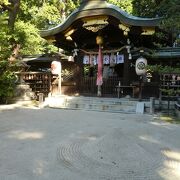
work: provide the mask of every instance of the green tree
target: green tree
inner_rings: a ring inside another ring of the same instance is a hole
[[[38,53],[57,51],[57,48],[50,44],[39,35],[38,25],[30,19],[34,17],[31,11],[30,5],[33,1],[19,0],[4,0],[0,2],[0,101],[4,100],[13,95],[14,83],[15,78],[14,73],[17,67],[16,65],[20,63],[21,58],[24,54],[28,55],[29,54],[40,54]],[[34,5],[40,8],[43,2],[34,1]],[[27,7],[27,3],[29,7],[26,11],[22,9],[25,7]]]
[[[26,0],[22,0],[23,3],[21,3],[19,15],[19,18],[25,22],[29,22],[33,24],[35,24],[38,29],[47,29],[55,26],[64,21],[67,17],[79,4],[80,0],[55,0],[49,0],[37,1],[31,0],[33,1]]]
[[[178,0],[170,0],[172,1],[166,0],[133,0],[133,14],[138,16],[145,17],[162,17],[164,18],[162,22],[161,27],[162,27],[167,30],[171,30],[173,28],[176,32],[177,34],[180,33],[180,10],[179,12],[180,6],[180,1]]]
[[[154,17],[158,15],[157,11],[157,7],[159,7],[160,3],[161,5],[162,0],[133,0],[132,5],[133,3],[133,15],[134,15],[142,17]]]
[[[157,8],[157,11],[158,15],[164,17],[164,20],[162,22],[161,27],[165,29],[167,31],[171,32],[174,38],[176,38],[180,33],[180,1],[178,0],[173,0],[169,1],[167,0],[163,0]]]
[[[146,17],[163,17],[162,22],[159,26],[161,30],[162,29],[167,33],[160,33],[156,34],[158,38],[159,37],[165,39],[170,38],[169,41],[171,41],[171,45],[172,47],[172,43],[177,42],[178,44],[180,40],[179,36],[180,32],[180,10],[179,12],[180,6],[180,1],[178,0],[170,0],[172,1],[166,0],[133,0],[133,14],[137,16]]]
[[[131,14],[132,14],[132,9],[133,11],[132,4],[132,0],[123,0],[119,1],[115,0],[107,0],[107,2],[108,2],[115,5],[119,7],[123,10]]]

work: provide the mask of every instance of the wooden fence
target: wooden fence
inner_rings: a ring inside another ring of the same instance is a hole
[[[84,95],[88,95],[95,96],[97,95],[97,93],[96,78],[94,77],[83,77],[85,78],[81,78],[79,89],[80,94]],[[119,81],[122,81],[122,79],[118,77],[110,77],[107,79],[103,79],[102,91],[102,95],[104,96],[111,97],[116,97],[117,95],[117,91],[115,87],[118,85]]]

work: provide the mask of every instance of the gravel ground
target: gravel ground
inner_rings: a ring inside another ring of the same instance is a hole
[[[72,110],[48,109],[27,109],[19,108],[6,111],[0,111],[0,180],[176,180],[180,180],[180,125],[165,123],[156,119],[149,115],[122,114],[118,113],[95,112]]]

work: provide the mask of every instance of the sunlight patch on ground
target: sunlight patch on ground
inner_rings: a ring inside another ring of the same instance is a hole
[[[180,119],[177,119],[179,118],[174,115],[168,114],[170,115],[166,114],[159,114],[161,115],[154,116],[154,120],[158,120],[163,122],[174,123],[179,124],[180,123]]]
[[[31,102],[17,102],[14,104],[0,105],[0,112],[3,111],[7,110],[11,110],[19,108],[23,108],[36,109],[40,109],[37,104],[37,102],[29,101]]]
[[[11,104],[7,105],[0,105],[0,111],[6,110],[10,110],[20,107],[20,105],[16,104]]]
[[[163,125],[158,122],[150,122],[150,124],[158,126],[160,126]]]
[[[150,124],[161,127],[171,130],[172,130],[172,126],[171,128],[168,124],[170,123],[166,122],[160,121],[162,122],[158,121],[160,122],[150,122]]]
[[[171,159],[173,159],[180,162],[180,152],[168,151],[163,151],[162,153],[167,157]]]
[[[162,154],[168,159],[166,160],[165,160],[163,164],[164,168],[160,171],[159,170],[159,174],[163,177],[165,178],[163,179],[168,179],[172,177],[173,174],[174,179],[180,179],[180,152],[177,152],[168,150],[164,150],[163,152],[162,150]],[[167,177],[168,174],[171,174],[171,177]]]
[[[160,120],[168,121],[172,121],[174,119],[171,117],[165,116],[161,116],[163,117],[160,117]]]
[[[60,97],[62,96],[58,96],[58,99],[55,95],[54,97],[51,97],[46,100],[43,104],[43,106],[51,106],[49,107],[53,106],[58,107],[63,107],[65,105],[66,101],[64,96]]]
[[[11,138],[20,139],[18,140],[33,139],[42,139],[44,136],[44,134],[40,132],[29,132],[23,131],[19,130],[21,131],[12,131],[8,137]]]
[[[139,136],[140,139],[143,140],[153,143],[159,144],[159,140],[158,142],[155,138],[154,140],[151,136],[143,135],[145,136]]]
[[[159,173],[163,178],[164,176],[164,179],[168,179],[168,180],[172,178],[173,175],[173,179],[178,179],[176,180],[180,179],[180,162],[172,161],[164,161],[163,165],[164,165],[163,171],[162,169]]]
[[[41,160],[35,160],[34,164],[33,173],[37,175],[43,175],[43,174],[45,171],[46,165],[47,167],[47,162],[45,162]]]
[[[93,136],[89,137],[88,136],[88,140],[93,141],[97,140],[97,137]]]

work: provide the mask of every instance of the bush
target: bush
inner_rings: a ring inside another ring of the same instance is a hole
[[[13,97],[14,93],[15,83],[15,77],[16,79],[14,72],[12,71],[12,67],[14,66],[9,65],[9,63],[5,61],[1,61],[0,64],[0,103],[8,103],[8,100]]]

